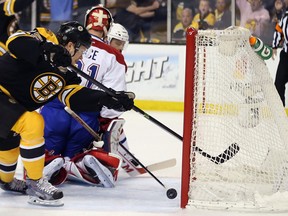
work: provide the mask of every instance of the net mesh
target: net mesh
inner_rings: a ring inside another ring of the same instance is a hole
[[[278,205],[270,203],[269,207],[262,197],[271,196],[284,192],[288,189],[287,162],[287,144],[288,138],[287,131],[288,127],[286,115],[270,74],[263,60],[254,52],[249,43],[250,31],[240,28],[225,30],[212,30],[198,31],[196,38],[196,54],[194,96],[193,127],[191,140],[189,205],[198,207],[221,208],[260,209],[271,210],[282,209]],[[227,148],[232,144],[236,145],[240,148],[227,155]],[[209,154],[201,153],[198,148]],[[221,158],[212,158],[217,156]]]

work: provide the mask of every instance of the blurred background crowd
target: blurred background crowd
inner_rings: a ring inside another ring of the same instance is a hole
[[[130,43],[185,43],[185,32],[187,27],[191,26],[197,29],[217,29],[222,30],[232,25],[241,26],[249,29],[253,35],[260,37],[267,45],[271,45],[272,42],[275,25],[281,18],[285,12],[288,5],[288,0],[60,0],[36,0],[32,6],[26,9],[19,14],[20,20],[20,26],[25,30],[30,30],[32,25],[43,26],[54,30],[58,28],[60,23],[70,20],[76,20],[83,24],[86,10],[98,4],[102,4],[112,12],[115,22],[122,24],[128,30],[130,38]]]

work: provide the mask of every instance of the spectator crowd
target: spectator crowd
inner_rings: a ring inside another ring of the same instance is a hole
[[[170,1],[164,0],[108,0],[104,1],[78,0],[65,0],[61,1],[53,0],[41,0],[36,2],[38,3],[38,21],[41,25],[52,29],[61,22],[73,19],[83,24],[85,12],[89,7],[101,3],[111,11],[115,22],[124,26],[127,30],[130,36],[129,41],[136,43],[164,43],[168,42],[167,35],[171,35],[172,42],[177,43],[185,43],[185,35],[186,29],[190,26],[200,30],[211,29],[217,29],[222,30],[232,25],[241,26],[249,29],[253,35],[260,37],[266,44],[271,45],[271,40],[276,23],[279,22],[285,11],[288,0],[236,0],[235,8],[231,8],[231,0],[175,0],[171,1],[171,6],[167,7]],[[29,16],[25,16],[25,11],[21,12],[23,17],[22,24],[25,25],[25,17],[29,20],[31,20]],[[167,8],[171,8],[171,20],[167,21],[168,15]],[[235,20],[232,20],[232,14],[235,10]],[[169,29],[171,34],[166,34]],[[26,10],[29,14],[29,8]]]

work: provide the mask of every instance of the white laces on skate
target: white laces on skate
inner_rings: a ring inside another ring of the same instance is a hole
[[[53,186],[53,185],[49,183],[47,179],[43,178],[42,178],[38,180],[37,183],[37,187],[43,191],[49,194],[53,194],[56,190],[57,192],[57,188]]]

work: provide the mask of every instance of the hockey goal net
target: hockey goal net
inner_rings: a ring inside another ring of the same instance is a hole
[[[195,207],[199,208],[276,211],[288,209],[288,197],[286,192],[288,188],[288,167],[287,158],[288,126],[286,114],[277,92],[274,87],[273,80],[264,61],[254,52],[249,43],[249,30],[234,27],[226,30],[213,30],[197,31],[191,28],[187,30],[186,53],[186,66],[183,141],[183,158],[181,207]]]

